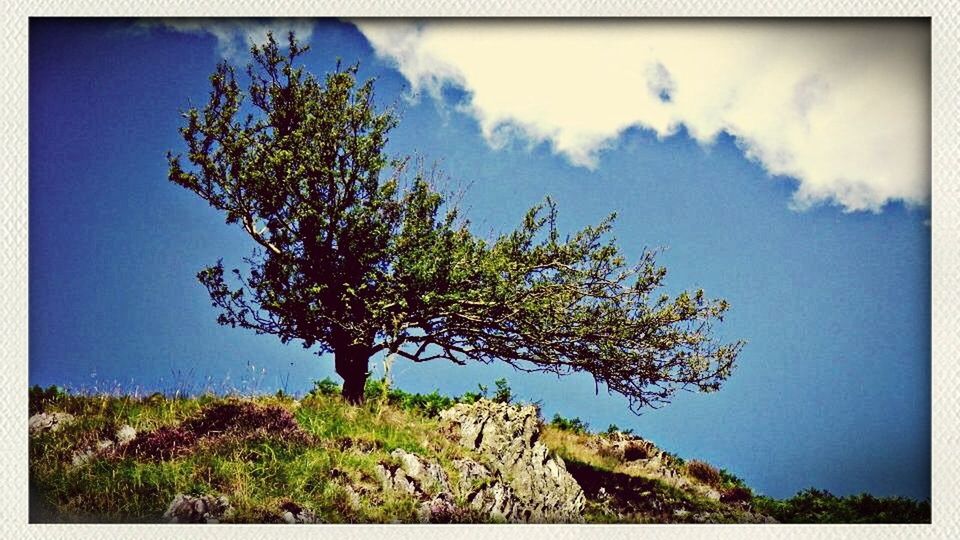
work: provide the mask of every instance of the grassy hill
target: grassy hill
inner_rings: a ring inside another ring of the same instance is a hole
[[[457,444],[438,414],[456,403],[474,403],[486,396],[473,392],[457,398],[407,393],[373,382],[367,386],[367,404],[355,408],[340,400],[337,386],[329,380],[316,383],[314,390],[302,399],[280,394],[250,397],[204,395],[199,397],[72,395],[54,387],[30,391],[31,432],[30,445],[31,521],[159,522],[177,495],[224,497],[231,509],[218,521],[244,523],[299,521],[328,523],[351,522],[422,522],[422,496],[384,487],[380,471],[399,467],[403,451],[438,465],[453,484],[459,477],[456,460],[484,458]],[[840,498],[812,488],[784,501],[758,496],[736,476],[701,461],[687,461],[658,449],[654,444],[612,427],[603,433],[592,433],[577,419],[556,418],[541,422],[538,441],[547,447],[551,455],[561,457],[587,499],[583,519],[588,522],[847,522],[930,522],[930,504],[901,498],[878,498],[867,495]],[[459,495],[449,505],[457,511],[441,514],[444,521],[480,522],[498,519],[472,510]],[[509,388],[501,381],[491,399],[502,402],[511,400]]]

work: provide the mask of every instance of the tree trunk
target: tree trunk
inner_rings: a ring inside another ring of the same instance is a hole
[[[343,378],[342,397],[349,403],[356,405],[362,404],[364,400],[364,392],[365,384],[368,374],[369,348],[361,345],[346,345],[335,349],[335,369],[338,375]]]

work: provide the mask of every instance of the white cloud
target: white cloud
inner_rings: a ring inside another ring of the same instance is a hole
[[[201,34],[210,34],[217,39],[218,53],[224,58],[235,60],[248,60],[247,56],[251,43],[261,45],[266,42],[266,34],[271,31],[282,47],[286,42],[288,33],[293,30],[300,42],[307,42],[313,33],[314,21],[307,19],[234,19],[212,18],[172,18],[168,19],[143,19],[138,23],[143,26],[158,26],[184,33]]]
[[[922,205],[929,200],[929,34],[926,26],[916,22],[868,20],[846,22],[815,20],[785,21],[630,20],[574,21],[358,20],[357,25],[381,57],[392,59],[416,92],[424,91],[439,99],[443,85],[458,85],[470,93],[463,110],[476,117],[486,141],[495,146],[518,137],[534,142],[546,142],[575,165],[596,168],[600,151],[610,146],[625,129],[639,125],[666,137],[683,125],[694,139],[707,145],[723,130],[736,138],[745,155],[758,161],[771,174],[790,176],[800,181],[792,205],[801,209],[821,202],[839,203],[846,211],[879,210],[890,200]]]

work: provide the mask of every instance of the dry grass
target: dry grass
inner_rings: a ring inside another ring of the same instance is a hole
[[[691,477],[701,482],[710,486],[719,486],[722,479],[719,470],[707,463],[699,460],[691,460],[685,464],[686,473]]]

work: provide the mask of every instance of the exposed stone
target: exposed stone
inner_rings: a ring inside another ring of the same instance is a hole
[[[400,465],[396,467],[381,463],[377,465],[375,471],[385,488],[407,493],[420,498],[443,492],[449,493],[451,490],[447,476],[439,464],[426,461],[416,455],[396,448],[390,455],[400,461]]]
[[[632,475],[658,479],[670,486],[691,491],[703,497],[717,501],[721,499],[721,493],[713,487],[696,481],[692,481],[684,474],[674,458],[650,442],[640,437],[619,432],[593,436],[586,445],[602,456],[614,457],[622,463],[624,472]]]
[[[177,494],[163,515],[163,520],[175,523],[218,523],[232,514],[233,510],[225,496],[202,495],[196,496]]]
[[[136,438],[137,432],[134,428],[128,425],[122,425],[117,431],[115,435],[116,440],[118,444],[124,444],[129,442]]]
[[[459,442],[463,447],[476,452],[503,478],[509,478],[509,486],[524,509],[513,514],[524,516],[522,521],[535,522],[581,522],[585,499],[582,489],[568,472],[562,459],[558,457],[551,457],[548,448],[537,441],[540,428],[539,416],[535,407],[505,404],[483,399],[473,404],[459,404],[442,412],[440,416],[458,435]]]
[[[458,489],[470,507],[474,509],[481,514],[499,521],[514,522],[525,521],[529,516],[529,512],[524,513],[524,507],[508,484],[495,478],[493,473],[483,465],[471,459],[453,460],[453,467],[458,471],[459,479]]]
[[[29,426],[29,434],[34,435],[47,431],[56,432],[66,424],[74,420],[74,416],[68,413],[59,412],[47,413],[40,412],[30,417],[28,422]]]
[[[318,522],[317,515],[311,510],[292,502],[288,501],[280,505],[281,515],[281,519],[285,522],[291,524],[313,524]]]

